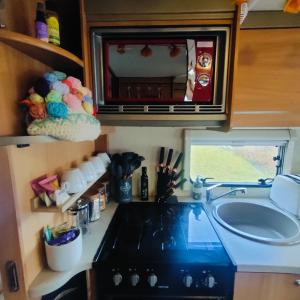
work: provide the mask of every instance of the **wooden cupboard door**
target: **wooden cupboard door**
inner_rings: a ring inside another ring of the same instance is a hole
[[[16,213],[16,205],[14,199],[14,188],[11,182],[11,170],[9,162],[7,147],[0,147],[0,207],[0,230],[1,234],[0,245],[0,263],[1,285],[1,292],[6,300],[26,300],[27,296],[25,286],[23,273],[24,273],[22,262],[22,256],[20,248],[20,241],[18,217]],[[19,289],[16,288],[17,284],[15,279],[13,287],[17,290],[11,291],[9,287],[11,282],[7,273],[7,264],[9,260],[15,262],[16,266],[13,278],[18,278]]]
[[[236,88],[232,103],[231,122],[231,127],[256,126],[277,126],[281,127],[288,126],[300,126],[300,28],[294,28],[292,29],[273,29],[243,30],[240,32],[239,45],[239,53],[237,73]]]
[[[300,275],[288,274],[262,273],[246,273],[238,272],[235,277],[234,300],[300,300],[300,286],[296,285],[295,282],[300,279]]]

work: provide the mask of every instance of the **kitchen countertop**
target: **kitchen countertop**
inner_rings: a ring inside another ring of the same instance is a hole
[[[278,246],[260,243],[247,239],[235,234],[224,228],[215,220],[211,213],[211,209],[215,204],[234,199],[232,198],[214,200],[212,205],[208,205],[204,204],[208,213],[210,219],[224,246],[232,260],[236,264],[238,272],[264,272],[285,273],[300,274],[300,244],[285,246]],[[33,298],[37,298],[49,293],[59,288],[75,275],[81,272],[92,268],[93,259],[100,244],[117,207],[117,203],[110,203],[99,220],[90,224],[90,230],[83,238],[83,255],[78,265],[70,271],[66,272],[56,272],[46,268],[38,275],[32,283],[29,289],[29,295]],[[238,200],[262,204],[273,207],[272,203],[267,199],[257,199],[249,198],[239,199]],[[179,202],[195,202],[189,197],[179,197]]]
[[[83,237],[83,247],[82,256],[80,261],[76,267],[69,271],[65,272],[59,272],[53,271],[48,268],[43,269],[38,275],[32,283],[29,288],[28,293],[31,298],[38,298],[53,291],[57,289],[63,285],[68,281],[75,275],[83,271],[91,269],[92,265],[93,259],[102,240],[117,207],[117,204],[112,202],[108,204],[106,208],[102,213],[100,219],[96,221],[89,224],[89,230]]]

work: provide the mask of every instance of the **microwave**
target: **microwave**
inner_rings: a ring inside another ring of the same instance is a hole
[[[104,116],[110,114],[117,115],[139,114],[146,115],[182,115],[225,114],[226,107],[229,54],[230,26],[187,26],[167,28],[163,27],[93,28],[91,32],[91,39],[94,92],[98,115]]]

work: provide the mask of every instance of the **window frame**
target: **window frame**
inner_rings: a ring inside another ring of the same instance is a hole
[[[251,145],[264,146],[262,145],[271,146],[279,146],[278,152],[282,156],[280,160],[280,167],[276,169],[277,175],[285,172],[290,172],[291,168],[291,159],[287,159],[287,155],[289,158],[293,155],[294,141],[296,136],[294,130],[284,129],[234,129],[228,132],[215,131],[211,130],[205,130],[201,129],[195,130],[186,129],[184,132],[184,149],[185,157],[184,162],[185,178],[190,178],[190,166],[191,152],[190,150],[192,145],[233,145],[240,146]],[[240,186],[247,187],[255,187],[262,188],[271,187],[272,183],[263,184],[258,182],[224,182],[210,181],[205,185],[208,186],[213,185],[221,182],[223,187],[236,187]],[[186,185],[185,188],[186,190],[191,188]]]

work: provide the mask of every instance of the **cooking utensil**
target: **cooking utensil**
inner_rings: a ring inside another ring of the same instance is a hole
[[[176,174],[175,175],[174,177],[173,175],[173,181],[177,181],[184,173],[184,169],[181,170],[181,171]]]
[[[177,168],[179,165],[183,157],[183,152],[181,152],[178,156],[176,161],[173,167],[173,171],[176,172]]]

